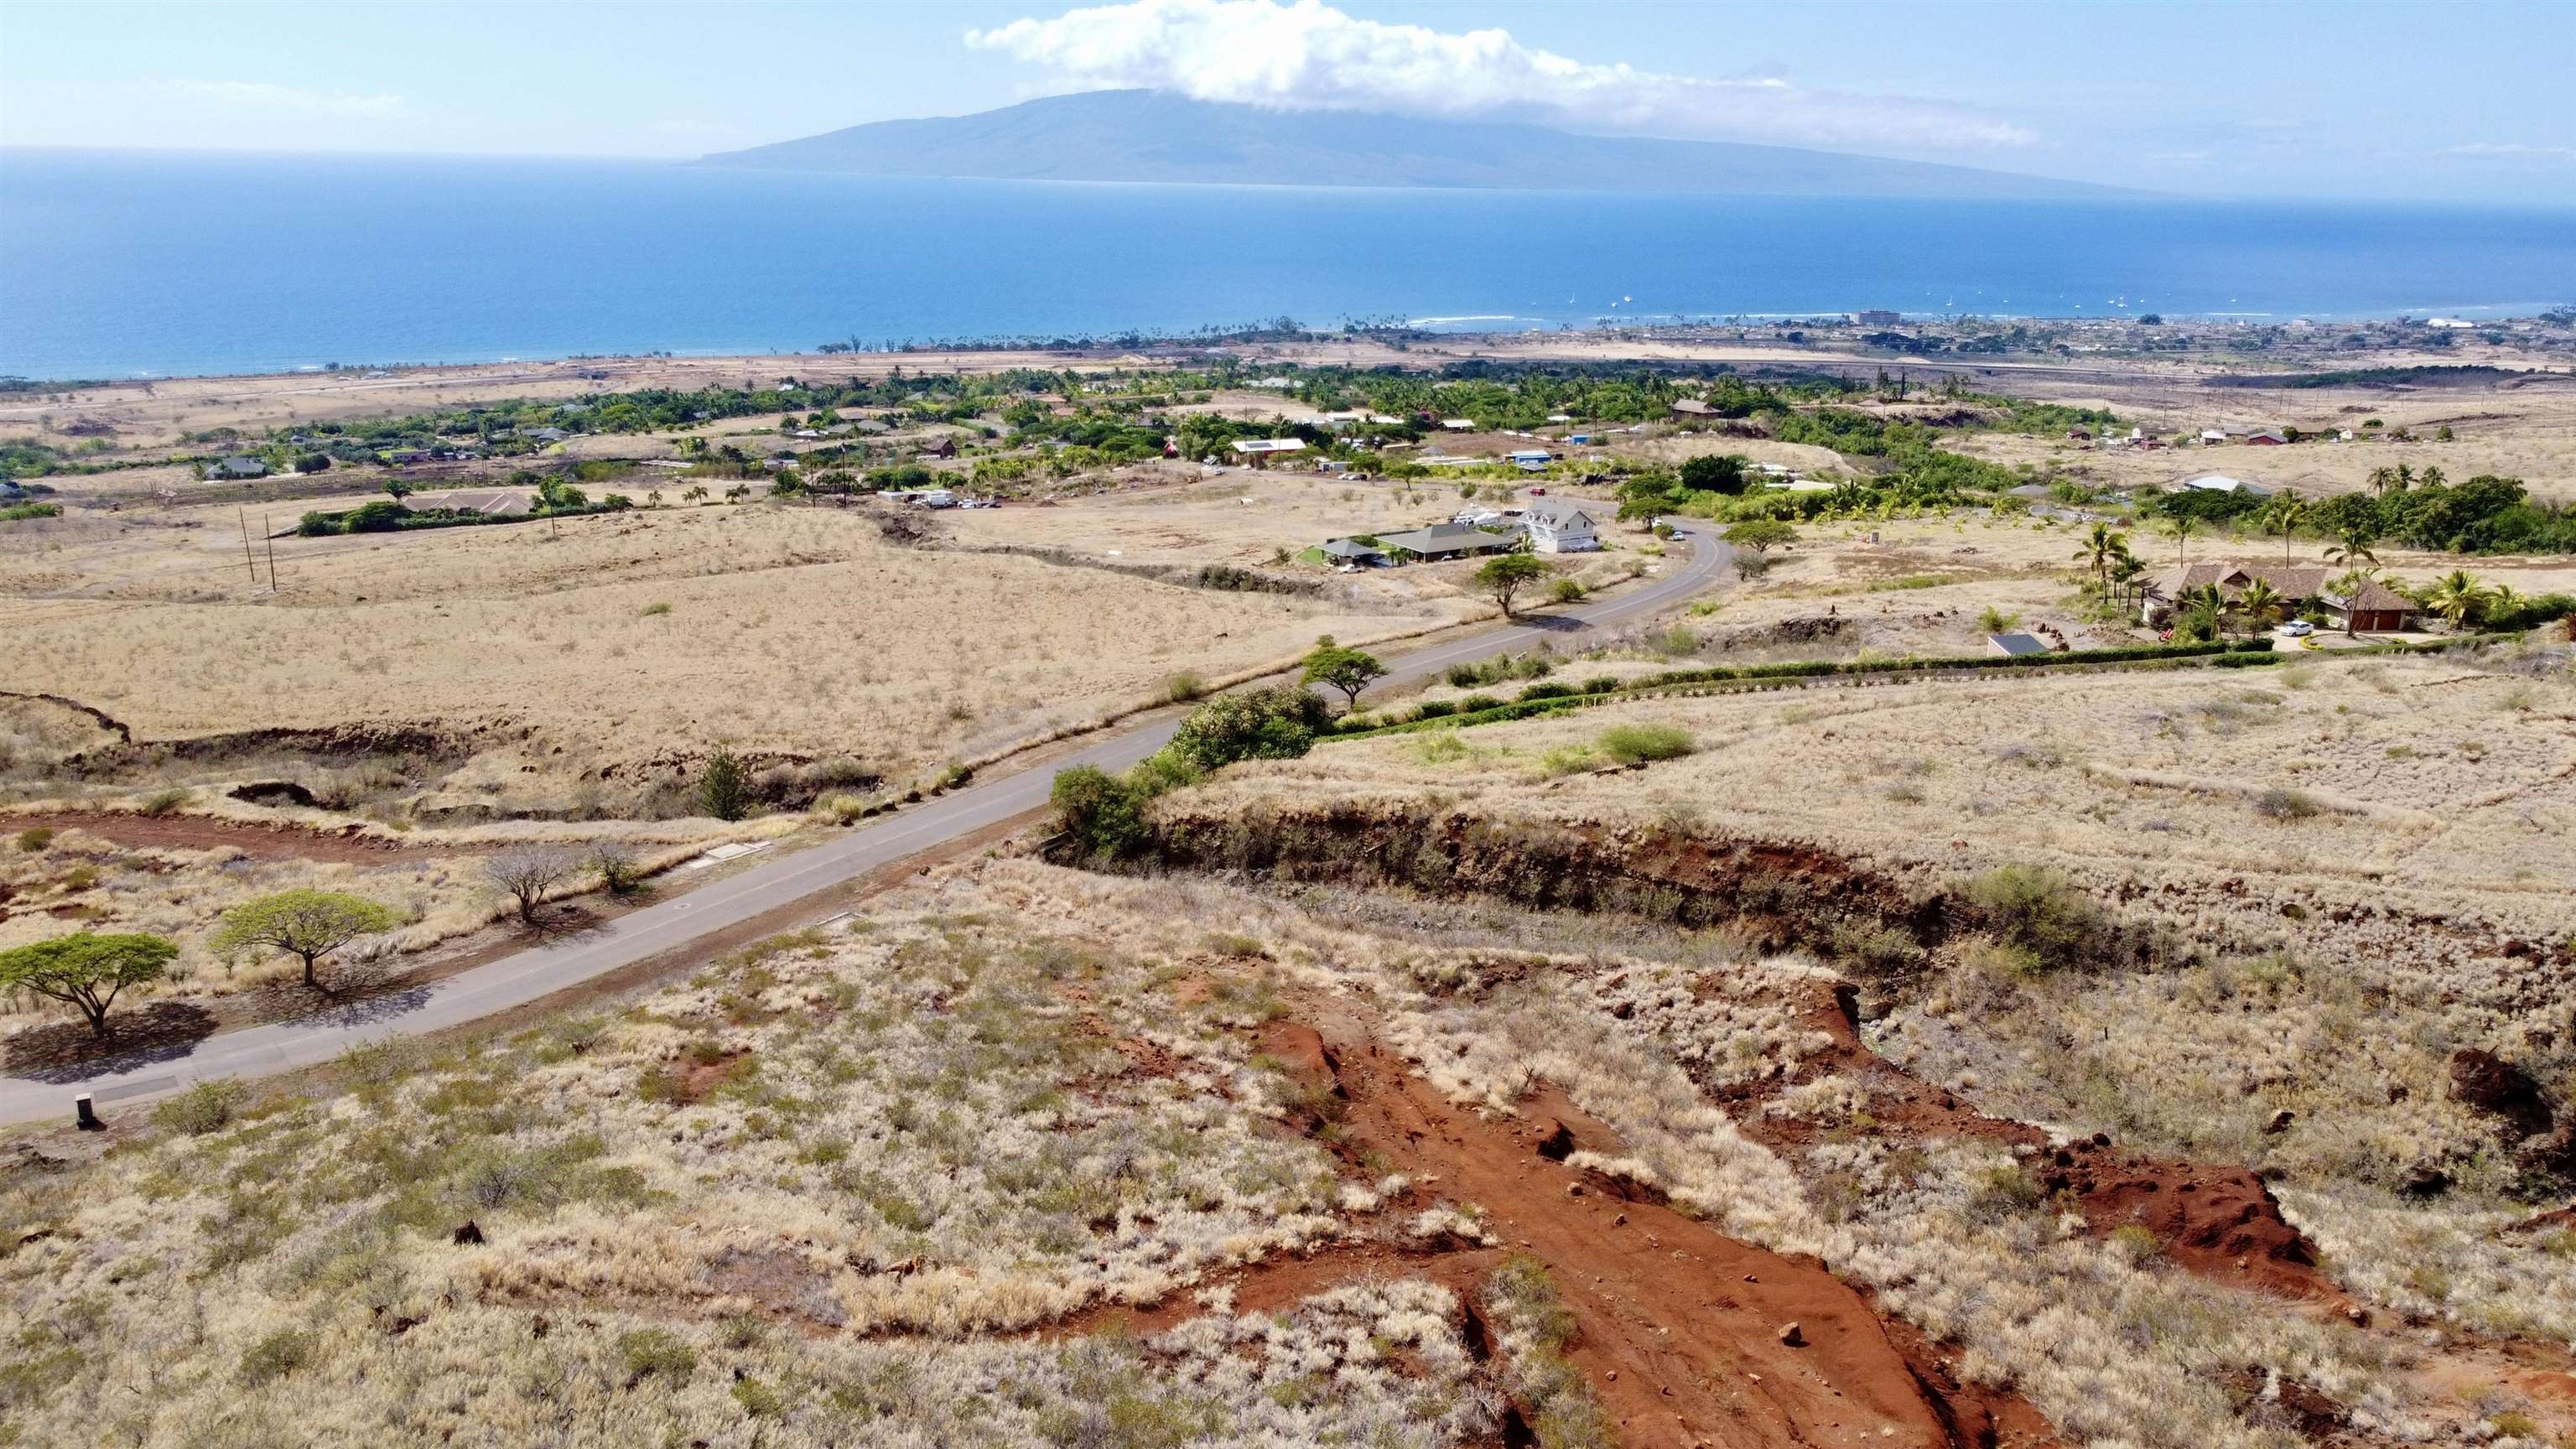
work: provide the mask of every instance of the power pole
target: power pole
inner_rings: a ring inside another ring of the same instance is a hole
[[[253,556],[250,537],[247,532],[246,511],[237,507],[237,514],[241,523],[245,553],[245,560],[251,582],[255,585],[257,581],[257,567]]]
[[[269,518],[264,514],[263,521],[263,532],[267,537],[267,547],[271,589],[272,595],[279,591],[279,583],[274,555],[274,533],[270,526]]]

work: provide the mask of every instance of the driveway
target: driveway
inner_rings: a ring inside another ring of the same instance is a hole
[[[1116,772],[1144,759],[1167,743],[1178,722],[1169,718],[1107,734],[1089,747],[1046,766],[985,779],[864,828],[638,911],[577,937],[534,948],[411,990],[357,1002],[332,1011],[204,1038],[189,1044],[126,1054],[35,1077],[0,1076],[0,1124],[70,1114],[75,1095],[91,1094],[101,1108],[169,1094],[210,1079],[259,1076],[321,1064],[372,1040],[458,1028],[794,903],[875,869],[1046,804],[1056,771],[1085,763]],[[1399,655],[1389,661],[1385,685],[1415,683],[1455,665],[1564,639],[1582,630],[1648,616],[1710,586],[1733,554],[1706,525],[1688,521],[1678,526],[1693,545],[1686,562],[1630,593]]]

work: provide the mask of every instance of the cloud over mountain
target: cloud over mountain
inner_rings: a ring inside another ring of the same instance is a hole
[[[1913,98],[1814,90],[1777,76],[1701,78],[1577,60],[1523,44],[1500,28],[1455,32],[1362,19],[1316,0],[1130,0],[967,32],[967,42],[1041,68],[1069,88],[1145,88],[1285,110],[1347,110],[1465,119],[1521,119],[1583,132],[1887,150],[1987,150],[2029,145],[2037,138],[2017,124],[1965,107]]]

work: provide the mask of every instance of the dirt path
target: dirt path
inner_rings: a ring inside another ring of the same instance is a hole
[[[2055,1442],[2039,1415],[2014,1397],[1960,1387],[1917,1338],[1912,1355],[1859,1293],[1820,1268],[1727,1238],[1662,1204],[1557,1162],[1572,1147],[1617,1153],[1615,1136],[1551,1090],[1535,1100],[1521,1123],[1490,1121],[1448,1103],[1375,1040],[1362,1008],[1345,1002],[1309,1002],[1310,1027],[1276,1022],[1264,1032],[1263,1049],[1313,1079],[1338,1118],[1337,1150],[1409,1173],[1422,1196],[1476,1204],[1505,1247],[1544,1262],[1581,1329],[1567,1356],[1584,1373],[1630,1449],[1699,1446],[2028,1446]],[[1472,1259],[1443,1260],[1444,1271],[1467,1271]]]
[[[354,864],[382,864],[402,860],[477,854],[496,848],[488,845],[396,842],[360,833],[355,825],[336,833],[289,824],[267,824],[188,815],[152,816],[106,810],[40,813],[0,813],[0,830],[12,833],[29,829],[76,830],[128,847],[182,850],[236,849],[258,859],[295,859]]]

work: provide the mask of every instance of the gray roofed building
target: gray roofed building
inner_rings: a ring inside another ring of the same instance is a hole
[[[1387,555],[1379,548],[1360,543],[1351,537],[1331,540],[1320,546],[1319,551],[1327,558],[1338,562],[1383,563]]]
[[[210,469],[211,475],[229,478],[256,478],[266,476],[269,471],[267,464],[261,459],[245,455],[237,455],[224,458]]]
[[[2027,633],[2014,632],[1988,635],[1988,645],[2001,655],[2016,657],[2039,655],[2051,652],[2046,643]]]
[[[1442,522],[1420,529],[1379,536],[1380,546],[1391,553],[1417,559],[1440,559],[1501,551],[1515,542],[1511,536],[1453,522]]]

